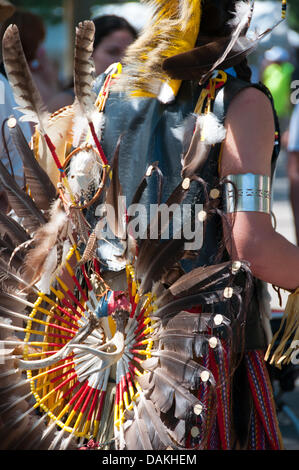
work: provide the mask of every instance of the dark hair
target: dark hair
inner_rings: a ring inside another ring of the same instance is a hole
[[[28,62],[33,61],[36,57],[36,55],[39,45],[44,41],[46,33],[44,23],[41,17],[35,14],[28,11],[18,10],[8,19],[4,22],[2,26],[0,35],[2,40],[4,34],[7,28],[10,24],[14,24],[18,27],[21,41],[24,51],[25,56]]]
[[[138,38],[137,37],[137,32],[134,27],[129,24],[128,21],[121,17],[114,15],[104,15],[93,19],[96,28],[94,44],[94,50],[104,38],[115,31],[122,30],[126,30],[131,33],[134,39]]]
[[[230,30],[227,24],[229,20],[233,17],[237,0],[205,0],[203,4],[203,10],[201,22],[199,40],[201,36],[213,37],[221,37],[229,35]],[[234,67],[238,78],[250,82],[252,73],[250,67],[248,66],[247,59],[245,59],[238,65]]]

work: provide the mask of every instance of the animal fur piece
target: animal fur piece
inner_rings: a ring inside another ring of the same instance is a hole
[[[18,109],[24,114],[21,118],[21,121],[29,121],[34,123],[38,126],[39,130],[42,134],[45,134],[48,121],[49,115],[42,100],[39,92],[34,82],[27,62],[24,53],[19,35],[18,29],[16,25],[10,25],[5,32],[3,39],[3,57],[6,70],[10,83],[13,89],[15,99],[19,107]]]
[[[124,70],[117,83],[117,88],[125,88],[126,91],[134,93],[159,95],[162,83],[168,79],[162,69],[162,62],[166,59],[180,53],[188,51],[194,47],[198,35],[201,16],[201,0],[168,0],[164,1],[160,0],[152,0],[144,2],[152,8],[153,13],[151,22],[140,36],[127,50],[124,60]],[[178,90],[180,84],[169,83],[175,94]],[[147,77],[151,77],[150,81]]]
[[[77,148],[85,144],[89,133],[89,128],[87,120],[85,116],[83,115],[78,103],[76,100],[73,107],[75,113],[73,126],[72,131],[73,135],[73,139],[72,143],[74,148]],[[96,109],[92,114],[92,120],[95,130],[97,136],[100,141],[104,124],[105,121],[103,112],[98,112]]]

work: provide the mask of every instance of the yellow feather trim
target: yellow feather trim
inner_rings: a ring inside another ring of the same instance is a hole
[[[123,61],[124,66],[122,75],[118,80],[115,88],[119,90],[124,90],[132,95],[139,96],[159,96],[163,84],[166,83],[176,97],[182,81],[175,80],[171,80],[162,69],[162,64],[165,59],[180,53],[186,52],[194,48],[199,33],[201,16],[201,0],[146,0],[143,2],[147,4],[153,9],[153,16],[151,21],[140,36],[128,49],[125,57]]]

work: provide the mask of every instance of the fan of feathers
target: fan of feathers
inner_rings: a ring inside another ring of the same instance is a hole
[[[234,325],[243,322],[243,295],[237,279],[242,273],[250,284],[250,274],[246,263],[229,261],[223,264],[199,267],[188,273],[182,270],[180,261],[187,256],[183,236],[163,241],[161,226],[157,241],[145,236],[137,241],[130,232],[126,208],[117,203],[122,193],[118,172],[119,140],[111,165],[107,166],[99,143],[102,117],[95,106],[92,90],[90,54],[94,31],[93,22],[84,22],[78,26],[75,62],[75,82],[76,98],[74,106],[49,116],[35,87],[23,55],[17,28],[10,25],[3,39],[5,65],[17,102],[24,112],[24,120],[31,120],[37,125],[34,150],[26,141],[16,120],[10,117],[8,124],[9,134],[24,164],[25,185],[22,190],[0,161],[0,178],[7,196],[10,211],[0,214],[1,251],[0,264],[0,333],[1,337],[0,392],[0,440],[2,449],[78,449],[94,438],[101,449],[157,449],[205,448],[207,421],[215,409],[214,403],[217,384],[203,357],[211,354],[218,363],[223,355],[222,337],[229,343]],[[182,162],[182,181],[165,204],[182,203],[194,181],[204,187],[206,197],[204,212],[207,218],[221,214],[217,201],[209,199],[204,182],[196,176],[211,147],[199,137],[200,127],[194,115],[190,122],[197,131]],[[98,250],[99,243],[110,244],[103,234],[106,223],[121,248],[114,260],[119,268],[112,278],[103,265]],[[157,164],[148,167],[132,201],[137,204],[153,173],[164,179]],[[80,144],[76,133],[77,147],[64,159],[67,139],[77,125],[73,114],[81,118]],[[105,211],[95,218],[94,209],[100,195]],[[95,130],[98,139],[86,144],[87,129]],[[210,396],[209,408],[201,401],[202,391]],[[52,165],[62,159],[60,171]],[[152,223],[160,225],[158,212]]]

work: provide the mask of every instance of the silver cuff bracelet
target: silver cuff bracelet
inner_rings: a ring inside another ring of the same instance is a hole
[[[241,212],[259,212],[271,214],[271,181],[270,177],[262,175],[256,175],[249,173],[248,174],[230,175],[226,177],[226,181],[224,185],[224,209],[226,213]]]

